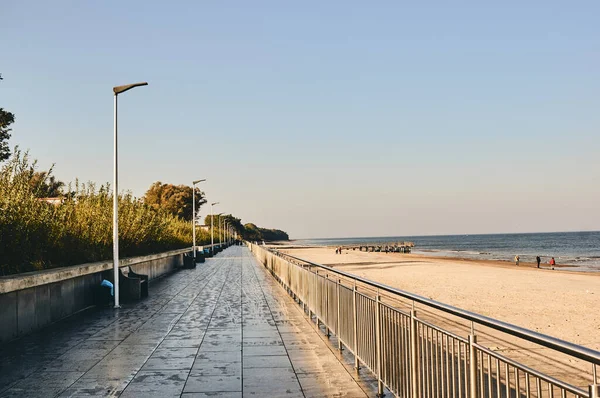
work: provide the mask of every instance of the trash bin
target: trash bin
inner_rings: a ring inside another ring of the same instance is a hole
[[[192,253],[185,253],[183,259],[183,268],[188,269],[192,269],[196,267],[196,264],[193,258],[193,257]]]

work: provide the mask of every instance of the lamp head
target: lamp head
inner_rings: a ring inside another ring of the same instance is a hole
[[[198,183],[206,181],[206,179],[199,179],[201,180],[197,180],[193,181],[193,185],[197,184]]]
[[[113,87],[114,96],[125,92],[133,88],[141,86],[145,86],[149,84],[146,82],[139,82],[141,83],[137,83],[120,86]]]

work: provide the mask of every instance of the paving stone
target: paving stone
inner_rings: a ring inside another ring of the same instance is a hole
[[[206,360],[197,360],[193,365],[191,370],[190,375],[215,375],[213,376],[226,375],[233,376],[238,375],[242,375],[242,362],[221,362]]]
[[[186,347],[193,348],[199,348],[202,342],[202,338],[171,338],[167,337],[159,346],[159,348],[182,348]]]
[[[242,392],[209,392],[207,393],[185,393],[180,396],[183,398],[242,398]]]
[[[242,350],[236,351],[203,351],[201,346],[196,358],[198,360],[210,360],[216,362],[241,362],[242,358]]]
[[[117,379],[81,379],[72,385],[61,394],[60,397],[83,397],[94,396],[99,397],[116,396],[120,395],[133,378],[133,376]]]
[[[282,346],[283,342],[279,336],[274,338],[264,337],[266,338],[260,337],[256,337],[248,338],[244,337],[243,342],[244,347],[253,346]]]
[[[143,395],[145,397],[179,397],[186,382],[188,373],[184,371],[171,370],[173,371],[164,370],[166,371],[140,371],[122,393],[121,397],[139,397]]]
[[[283,345],[279,346],[248,346],[243,348],[243,357],[250,356],[256,356],[275,355],[273,356],[287,355],[287,351]]]
[[[241,375],[192,375],[191,373],[184,388],[184,392],[240,392],[242,389],[242,379]]]
[[[141,370],[143,371],[170,370],[190,370],[194,361],[194,357],[188,358],[174,357],[158,358],[150,357],[144,365]]]
[[[248,356],[244,358],[243,363],[243,368],[291,368],[291,363],[289,357],[286,355],[281,355],[279,356]]]
[[[35,373],[17,383],[2,393],[2,397],[42,397],[55,396],[72,384],[82,376],[83,372],[35,372]]]
[[[354,381],[350,375],[345,372],[322,373],[316,374],[304,374],[298,375],[299,382],[306,397],[313,397],[317,398],[324,397],[364,397],[368,396]]]

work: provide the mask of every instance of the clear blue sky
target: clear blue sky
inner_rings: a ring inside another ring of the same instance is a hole
[[[600,230],[600,2],[507,1],[492,5],[474,2],[442,2],[417,5],[393,1],[368,2],[200,1],[174,2],[136,1],[2,1],[2,8],[0,105],[16,114],[12,143],[28,149],[44,168],[56,162],[56,176],[63,180],[112,181],[112,86],[144,80],[151,84],[120,96],[120,187],[141,196],[154,180],[184,185],[197,177],[210,179],[203,187],[211,201],[221,201],[220,211],[235,213],[244,221],[287,230],[292,237],[316,237],[579,230]]]

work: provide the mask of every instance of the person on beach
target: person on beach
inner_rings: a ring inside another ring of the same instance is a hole
[[[516,255],[514,259],[515,261],[515,265],[518,266],[519,266],[519,262],[520,258],[519,255]]]
[[[536,256],[537,268],[540,268],[541,259],[540,256]]]
[[[554,270],[554,267],[556,264],[554,257],[553,256],[549,262],[550,266],[551,264],[551,269]]]

